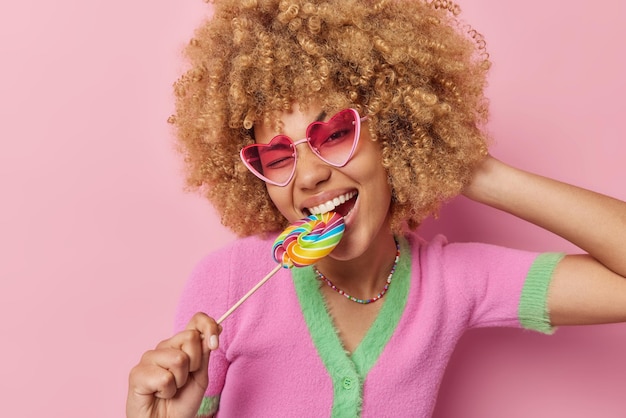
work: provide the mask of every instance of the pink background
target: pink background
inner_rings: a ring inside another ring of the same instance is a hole
[[[59,0],[54,2],[1,2],[0,7],[0,191],[0,310],[1,354],[0,403],[3,417],[123,417],[127,373],[144,351],[170,334],[177,296],[194,263],[207,252],[235,238],[222,228],[207,202],[183,192],[181,168],[166,120],[172,109],[171,85],[183,67],[178,53],[207,9],[200,0],[186,1]],[[485,35],[494,64],[489,87],[493,113],[490,129],[497,141],[492,153],[514,165],[626,199],[624,126],[626,7],[621,0],[603,2],[463,0],[464,18]],[[561,329],[553,338],[515,330],[485,330],[470,332],[461,342],[444,381],[436,418],[545,417],[624,417],[626,409],[626,324]],[[429,237],[438,229],[453,239],[478,240],[537,250],[577,250],[557,237],[492,210],[459,199],[450,204],[438,222],[429,222],[423,233]]]

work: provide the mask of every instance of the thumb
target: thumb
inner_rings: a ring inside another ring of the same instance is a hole
[[[211,350],[205,346],[207,344],[202,344],[204,345],[202,355],[200,367],[196,371],[192,373],[192,379],[200,386],[205,390],[208,386],[208,369],[209,361]]]
[[[193,378],[205,391],[208,386],[208,368],[210,357],[211,352],[219,348],[219,339],[218,334],[213,334],[206,337],[203,334],[203,345],[201,362],[200,366],[197,371],[193,372],[192,375]],[[222,327],[218,325],[218,333],[221,333]]]

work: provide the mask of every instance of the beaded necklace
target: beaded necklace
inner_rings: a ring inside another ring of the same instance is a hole
[[[360,299],[350,295],[335,285],[326,277],[318,270],[316,266],[313,266],[314,271],[318,277],[319,280],[323,281],[330,287],[341,295],[354,302],[362,304],[367,304],[372,303],[380,299],[384,296],[387,291],[389,287],[398,262],[400,257],[400,247],[398,241],[394,236],[394,240],[396,245],[396,254],[394,262],[390,272],[386,280],[383,290],[371,299]]]

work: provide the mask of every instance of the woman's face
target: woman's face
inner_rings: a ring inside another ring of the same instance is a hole
[[[389,221],[389,211],[391,199],[391,189],[387,179],[387,174],[381,163],[381,152],[379,144],[372,141],[365,121],[362,128],[358,145],[350,161],[342,167],[334,167],[324,162],[313,153],[305,142],[297,145],[297,160],[293,179],[284,187],[267,184],[267,189],[273,202],[281,213],[292,223],[312,213],[322,213],[332,210],[344,216],[346,229],[341,242],[331,255],[332,258],[343,260],[353,259],[363,254],[377,238],[390,234]],[[282,113],[283,133],[295,141],[305,138],[308,125],[317,120],[326,121],[333,116],[324,112],[321,108],[313,106],[302,112],[295,104],[292,111]],[[270,127],[261,124],[254,127],[256,143],[269,143],[276,134]]]

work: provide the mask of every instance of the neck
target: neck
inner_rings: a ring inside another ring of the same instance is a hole
[[[348,260],[339,260],[327,257],[316,264],[317,268],[337,286],[350,294],[360,298],[367,299],[378,293],[384,285],[396,258],[396,246],[393,236],[389,230],[385,230],[375,238],[362,254]]]

